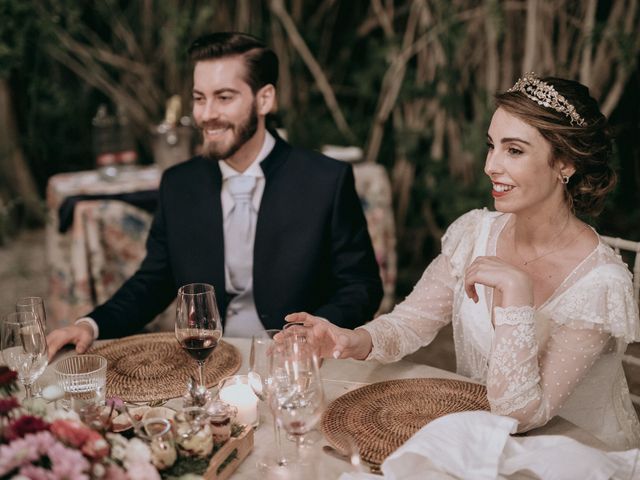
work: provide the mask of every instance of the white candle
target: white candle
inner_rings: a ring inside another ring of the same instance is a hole
[[[258,413],[257,407],[258,403],[258,399],[249,385],[242,383],[238,383],[226,386],[220,390],[219,395],[220,400],[232,406],[236,407],[238,411],[236,421],[241,424],[253,425],[257,423]]]

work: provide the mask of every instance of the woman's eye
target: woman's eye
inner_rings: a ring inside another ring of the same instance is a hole
[[[491,150],[495,147],[494,146],[492,143],[488,142],[486,144],[488,149]]]
[[[508,150],[508,153],[515,156],[519,155],[523,153],[522,151],[516,148],[512,147],[511,146]]]

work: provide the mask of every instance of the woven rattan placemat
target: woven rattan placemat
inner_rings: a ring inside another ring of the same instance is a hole
[[[390,454],[403,444],[417,431],[432,420],[450,413],[474,410],[490,410],[486,395],[486,388],[482,385],[456,380],[429,378],[419,378],[387,381],[368,385],[354,390],[343,395],[330,403],[322,418],[321,425],[325,436],[338,450],[346,451],[348,447],[346,443],[348,438],[352,439],[358,447],[363,460],[379,465]]]
[[[186,392],[189,375],[197,378],[197,365],[194,359],[183,351],[172,332],[129,336],[91,349],[90,353],[101,355],[108,359],[107,378],[107,396],[116,396],[126,401],[135,402],[147,402],[161,400],[182,396]],[[205,368],[205,382],[208,387],[214,386],[223,378],[234,373],[239,369],[242,359],[238,350],[228,343],[221,341],[207,361]]]

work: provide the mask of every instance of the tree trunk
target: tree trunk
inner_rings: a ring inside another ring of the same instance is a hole
[[[5,189],[13,197],[18,197],[24,205],[25,220],[31,224],[42,224],[44,220],[44,210],[42,201],[38,194],[32,174],[25,160],[23,152],[18,139],[18,134],[9,85],[6,79],[0,79],[0,174],[6,181]]]

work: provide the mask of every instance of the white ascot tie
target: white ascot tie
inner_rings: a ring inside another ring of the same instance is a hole
[[[254,235],[254,225],[253,216],[256,215],[252,203],[252,197],[256,184],[256,178],[248,175],[236,175],[227,179],[229,191],[234,201],[234,205],[229,213],[227,227],[224,233],[225,241],[226,259],[233,288],[240,292],[244,291],[250,282],[252,274]]]

